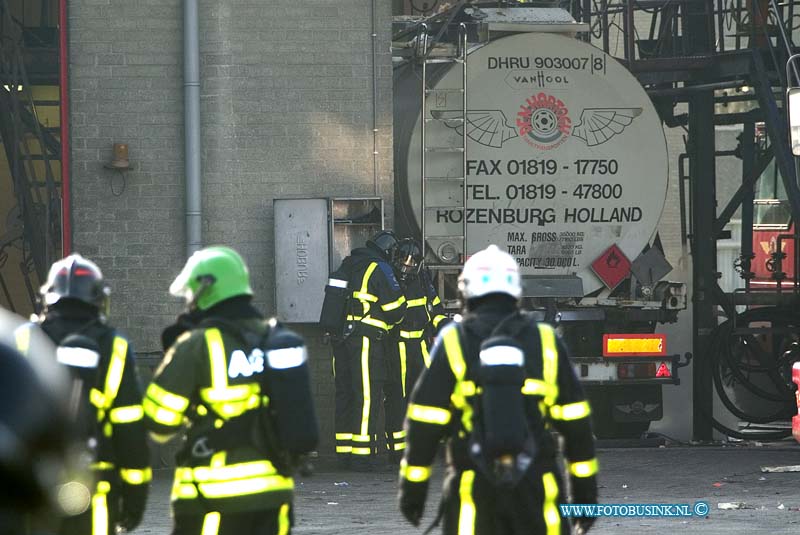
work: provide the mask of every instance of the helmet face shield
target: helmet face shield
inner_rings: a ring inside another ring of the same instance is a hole
[[[404,281],[411,279],[417,276],[421,269],[423,259],[421,249],[416,240],[409,238],[405,238],[399,242],[395,250],[393,263],[400,279]]]

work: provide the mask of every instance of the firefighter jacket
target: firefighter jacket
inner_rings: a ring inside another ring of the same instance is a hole
[[[144,402],[145,420],[155,441],[165,442],[185,427],[185,446],[177,455],[171,499],[174,514],[200,515],[212,511],[231,513],[275,509],[292,501],[294,483],[286,468],[279,461],[281,453],[273,442],[261,438],[270,435],[271,429],[263,429],[261,416],[268,408],[271,401],[260,377],[267,370],[263,352],[244,339],[243,333],[254,333],[260,337],[267,333],[270,326],[246,298],[235,297],[219,303],[197,318],[199,325],[180,335],[165,356],[146,392]]]
[[[92,469],[97,483],[92,502],[93,509],[108,510],[106,498],[112,487],[121,483],[140,488],[142,498],[147,491],[141,486],[146,486],[152,478],[149,450],[143,420],[142,397],[136,371],[134,353],[127,339],[111,327],[101,321],[94,308],[77,303],[73,305],[59,302],[53,309],[49,310],[40,323],[41,328],[55,344],[59,344],[70,334],[79,334],[94,340],[99,348],[100,359],[97,364],[96,381],[84,390],[88,395],[88,418],[96,421],[96,426],[89,423],[94,440]],[[22,327],[16,333],[18,347],[24,352],[29,342],[30,328]],[[64,362],[68,365],[81,364]]]
[[[438,329],[446,323],[447,318],[442,303],[433,286],[429,273],[424,268],[418,275],[407,282],[405,286],[406,311],[402,321],[398,326],[398,336],[402,339],[408,340],[421,339],[434,336]]]
[[[481,389],[477,383],[480,344],[500,321],[517,309],[488,303],[465,315],[461,322],[454,322],[444,327],[433,347],[430,368],[424,372],[411,396],[406,418],[407,440],[406,454],[401,466],[401,485],[409,483],[427,484],[439,441],[444,437],[448,438],[448,463],[454,471],[476,470],[468,451],[468,443],[473,424],[472,416],[480,401]],[[539,410],[547,428],[553,428],[564,436],[565,452],[573,482],[582,489],[589,488],[584,496],[596,495],[595,475],[597,466],[590,420],[590,408],[568,359],[566,348],[550,325],[532,322],[517,338],[524,348],[526,375],[522,394],[532,402],[525,404],[528,411]],[[543,477],[549,477],[551,481],[544,481],[544,489],[558,487],[552,474],[556,472],[554,442],[549,431],[538,436],[538,453],[532,468]],[[553,510],[548,515],[558,514],[556,503],[544,503]]]
[[[406,299],[391,266],[380,254],[368,247],[353,250],[351,255],[363,257],[365,261],[359,262],[348,286],[354,289],[348,310],[346,332],[371,337],[381,338],[395,325],[402,320],[406,310]]]

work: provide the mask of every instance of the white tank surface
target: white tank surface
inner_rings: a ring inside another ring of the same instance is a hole
[[[668,154],[661,122],[642,86],[624,66],[597,48],[567,36],[549,33],[520,33],[498,39],[471,51],[468,58],[468,110],[465,123],[467,131],[468,255],[494,242],[515,257],[524,276],[578,275],[582,280],[585,294],[604,286],[590,265],[615,243],[632,262],[654,236],[665,201],[668,183]],[[409,226],[417,228],[421,211],[420,129],[419,96],[413,113],[398,117],[396,105],[395,122],[408,122],[405,138],[396,132],[396,143],[408,143],[397,153],[404,161],[396,168],[402,216],[414,219]],[[426,205],[440,207],[426,210],[426,236],[460,236],[463,211],[449,208],[462,205],[462,182],[440,179],[426,181]],[[439,91],[428,95],[427,147],[459,146],[462,138],[461,94]],[[428,152],[426,177],[456,177],[462,174],[461,153]],[[461,87],[462,69],[456,64],[441,76],[431,75],[435,89]],[[428,243],[433,252],[463,247],[459,240],[429,238]],[[422,91],[418,79],[402,84],[403,91]],[[419,76],[419,66],[406,70],[405,77]]]

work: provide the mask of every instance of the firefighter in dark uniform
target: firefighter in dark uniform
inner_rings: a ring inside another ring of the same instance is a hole
[[[427,368],[430,363],[429,346],[428,341],[437,335],[439,330],[449,322],[440,299],[433,286],[430,274],[423,266],[423,254],[417,241],[412,238],[403,238],[398,244],[395,254],[395,265],[406,299],[407,309],[402,321],[395,330],[395,338],[397,342],[401,372],[403,397],[407,399],[423,369]]]
[[[80,417],[81,421],[73,422],[87,443],[94,479],[90,508],[83,514],[64,519],[59,533],[81,535],[89,532],[94,535],[115,533],[117,528],[131,531],[140,523],[144,512],[152,472],[143,419],[142,398],[136,370],[134,353],[127,339],[105,321],[109,291],[99,267],[76,253],[53,264],[46,283],[40,288],[44,310],[36,323],[58,347],[57,360],[69,370],[75,384],[79,385],[79,404],[86,408],[73,410],[73,418]],[[16,330],[17,346],[25,352],[33,324]],[[87,345],[69,343],[75,339],[83,339]]]
[[[177,336],[146,391],[144,403],[145,420],[155,441],[166,442],[182,431],[184,446],[177,456],[171,500],[174,520],[173,535],[284,535],[290,533],[292,521],[293,482],[290,461],[274,439],[275,429],[272,411],[276,404],[275,392],[266,386],[265,378],[274,367],[283,368],[305,361],[306,353],[302,338],[263,316],[252,304],[252,292],[247,267],[239,254],[227,247],[208,247],[193,254],[170,288],[171,294],[185,298],[191,314],[180,316],[179,328],[171,327],[166,330]],[[270,340],[282,338],[286,343],[272,351],[261,347],[267,336]],[[309,422],[295,422],[299,426]]]
[[[350,256],[355,267],[347,286],[353,289],[346,316],[344,339],[334,346],[334,368],[336,392],[336,451],[341,457],[350,455],[349,466],[356,470],[369,470],[374,468],[378,451],[378,419],[382,402],[386,395],[385,418],[387,444],[390,450],[395,448],[394,444],[404,442],[402,392],[387,390],[392,385],[387,381],[390,371],[392,351],[390,345],[389,332],[402,319],[406,309],[406,301],[391,264],[397,239],[391,231],[380,231],[368,241],[366,247],[354,249]]]
[[[493,245],[468,259],[458,282],[466,308],[463,319],[444,328],[435,342],[430,368],[424,372],[411,396],[407,416],[407,447],[400,471],[400,509],[408,521],[418,526],[423,512],[431,468],[440,439],[446,436],[448,473],[445,480],[441,513],[445,534],[569,534],[569,522],[560,515],[558,504],[566,501],[556,458],[556,448],[549,429],[554,429],[563,435],[574,503],[597,503],[596,462],[589,406],[571,366],[564,345],[549,324],[537,324],[519,311],[520,278],[516,260]],[[511,453],[497,448],[499,436],[522,445]],[[577,532],[585,532],[592,525],[593,518],[578,518]]]
[[[0,308],[0,391],[4,397],[0,414],[0,438],[4,445],[0,451],[0,533],[19,535],[57,533],[57,519],[67,512],[58,503],[56,485],[66,483],[59,475],[67,473],[71,437],[67,420],[68,380],[62,368],[56,364],[55,348],[37,327],[31,330],[22,319]],[[71,496],[61,496],[66,505],[87,508],[90,500],[88,487],[71,484],[60,488],[76,490]],[[24,354],[16,348],[15,331],[20,328],[25,329],[27,336]]]

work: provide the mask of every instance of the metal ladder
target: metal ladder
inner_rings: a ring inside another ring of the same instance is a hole
[[[467,197],[467,120],[467,27],[462,22],[459,26],[457,44],[452,52],[446,55],[432,54],[433,48],[426,24],[422,24],[417,38],[418,56],[421,60],[421,128],[420,135],[421,149],[420,153],[421,199],[420,221],[421,243],[426,252],[429,238],[448,239],[461,243],[461,253],[458,264],[427,263],[429,268],[460,269],[467,252],[467,223],[466,219]],[[458,235],[431,235],[427,233],[426,219],[431,211],[443,209],[462,212],[462,233]],[[427,66],[440,64],[455,64],[461,67],[461,86],[456,88],[428,88]],[[428,204],[427,189],[428,184],[435,181],[451,183],[462,187],[462,201],[461,205],[443,206],[432,206]],[[461,143],[457,145],[429,145],[426,132],[428,123],[445,120],[452,124],[461,124]],[[438,93],[461,93],[461,103],[460,116],[443,118],[434,116],[428,108],[428,96]],[[427,174],[428,154],[433,158],[437,154],[451,154],[460,153],[462,157],[461,173],[457,176],[431,176]]]

